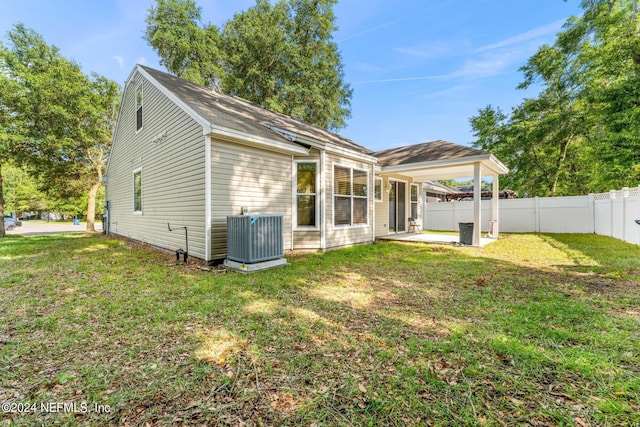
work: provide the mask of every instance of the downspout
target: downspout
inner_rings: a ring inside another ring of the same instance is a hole
[[[105,235],[109,235],[110,231],[109,222],[110,224],[110,201],[106,199],[105,204],[105,214],[103,220],[103,231]]]
[[[108,191],[108,180],[106,175],[105,175],[100,179],[104,186],[105,192],[105,203],[104,205],[105,213],[103,217],[103,233],[108,236],[110,232],[110,226],[109,228],[110,220],[110,203]]]

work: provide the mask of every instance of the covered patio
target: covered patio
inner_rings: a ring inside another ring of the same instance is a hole
[[[414,182],[423,182],[431,180],[464,178],[473,177],[474,186],[473,199],[473,246],[482,246],[483,242],[481,236],[481,186],[483,177],[492,177],[492,200],[490,237],[495,238],[499,237],[499,176],[508,172],[508,168],[491,153],[445,141],[439,140],[431,142],[395,148],[375,153],[381,174],[390,176],[397,175],[408,177]],[[388,236],[378,236],[378,238],[390,238],[401,241],[402,233]],[[415,235],[406,238],[427,239],[419,235]],[[442,238],[435,234],[432,240]]]
[[[400,233],[396,234],[391,234],[387,236],[378,237],[379,240],[401,241],[408,242],[414,242],[438,244],[460,244],[458,234],[423,233]],[[479,247],[483,247],[496,241],[496,238],[481,237]]]

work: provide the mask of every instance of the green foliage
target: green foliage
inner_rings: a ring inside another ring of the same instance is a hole
[[[156,51],[161,59],[161,64],[177,75],[199,84],[218,88],[218,80],[222,72],[220,56],[218,49],[220,42],[220,36],[218,28],[212,25],[200,27],[201,8],[197,6],[194,0],[157,0],[157,6],[149,10],[146,20],[147,28],[144,38]]]
[[[200,25],[200,9],[193,0],[157,0],[156,6],[148,11],[145,39],[156,51],[169,71],[200,84],[211,86],[226,93],[241,97],[270,109],[325,128],[336,129],[344,127],[350,114],[351,88],[343,82],[344,72],[337,46],[332,40],[332,33],[336,28],[333,7],[337,0],[281,0],[273,4],[267,0],[257,0],[255,6],[237,14],[220,29],[210,24]]]
[[[477,139],[474,145],[493,152],[511,168],[511,173],[502,181],[503,185],[519,191],[541,196],[579,194],[636,185],[640,180],[640,106],[637,95],[640,91],[640,30],[637,2],[624,0],[592,1],[583,2],[584,16],[569,18],[553,46],[543,45],[522,68],[524,80],[518,88],[527,88],[538,83],[542,88],[537,97],[525,100],[508,115],[490,106],[480,110],[478,115],[469,119]]]
[[[636,426],[640,422],[639,307],[640,247],[603,236],[510,234],[483,249],[391,242],[357,246],[324,253],[291,255],[287,267],[246,275],[201,266],[172,264],[172,255],[117,239],[75,233],[55,236],[13,237],[0,241],[0,322],[4,326],[0,351],[0,382],[11,387],[9,402],[93,402],[111,407],[111,413],[6,413],[3,419],[8,425],[173,425],[178,417],[187,425],[368,426],[477,426],[481,425]]]
[[[37,180],[21,168],[10,166],[3,167],[4,185],[4,193],[5,203],[4,208],[6,212],[14,212],[19,213],[23,212],[40,211],[47,209],[49,204],[44,193],[39,190]]]
[[[0,87],[2,95],[0,102],[0,151],[0,162],[3,154],[20,166],[26,166],[38,176],[38,182],[42,190],[55,195],[53,199],[66,206],[78,206],[77,202],[68,202],[90,192],[87,204],[88,215],[92,217],[95,210],[95,196],[105,163],[119,104],[120,88],[116,83],[96,74],[86,77],[78,64],[63,57],[57,47],[48,45],[39,34],[19,23],[8,33],[9,45],[0,44]]]

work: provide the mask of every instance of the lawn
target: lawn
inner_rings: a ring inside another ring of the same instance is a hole
[[[482,249],[426,244],[379,243],[325,253],[290,256],[288,267],[247,275],[206,270],[194,265],[173,265],[174,257],[137,245],[100,236],[77,234],[34,237],[12,237],[0,239],[0,399],[3,425],[234,425],[457,426],[461,425],[600,426],[637,426],[640,422],[640,247],[593,235],[509,235]]]

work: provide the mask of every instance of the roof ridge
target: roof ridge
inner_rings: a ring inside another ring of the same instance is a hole
[[[181,84],[187,84],[200,90],[204,89],[210,91],[212,96],[218,96],[229,102],[236,103],[252,109],[263,111],[265,115],[273,115],[283,121],[283,124],[273,123],[269,123],[276,127],[282,127],[284,124],[296,129],[296,133],[318,141],[340,145],[363,154],[372,155],[372,150],[337,133],[313,124],[304,121],[304,120],[271,110],[268,108],[254,102],[241,97],[217,91],[211,88],[190,81],[170,73],[152,68],[145,65],[137,64],[150,74],[159,73],[174,79],[178,79]],[[244,117],[244,120],[249,119],[254,123],[263,126],[269,117],[255,117]],[[265,127],[271,132],[286,139],[287,138],[269,128]],[[328,138],[316,137],[315,134],[325,134]],[[288,129],[283,130],[292,132]],[[305,133],[304,128],[307,128]]]

